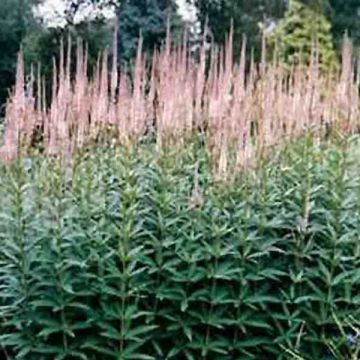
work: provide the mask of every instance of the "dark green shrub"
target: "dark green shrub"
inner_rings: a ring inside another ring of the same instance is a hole
[[[347,321],[351,317],[356,320],[359,314],[360,252],[360,196],[359,163],[356,153],[357,140],[335,140],[321,146],[307,138],[279,149],[274,159],[264,161],[258,169],[238,174],[231,182],[219,183],[214,180],[206,153],[198,141],[190,141],[186,149],[171,149],[158,153],[150,143],[131,149],[94,149],[74,159],[71,168],[64,169],[56,160],[27,159],[0,170],[0,342],[5,359],[248,359],[285,359],[300,354],[307,359],[322,359],[330,353],[336,341],[338,354],[350,354],[353,346],[345,338],[354,331]]]

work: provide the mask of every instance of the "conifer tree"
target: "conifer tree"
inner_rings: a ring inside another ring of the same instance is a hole
[[[272,43],[276,43],[280,56],[289,64],[300,60],[304,64],[308,64],[310,60],[311,52],[314,45],[316,46],[320,64],[320,68],[323,72],[329,70],[336,65],[336,54],[334,48],[333,40],[331,32],[331,25],[324,13],[321,6],[314,6],[295,0],[290,0],[288,9],[284,17],[279,23],[270,37]]]

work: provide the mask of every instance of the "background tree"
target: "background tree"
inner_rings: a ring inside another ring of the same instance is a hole
[[[284,19],[281,20],[271,36],[272,41],[277,43],[280,56],[288,63],[292,63],[300,58],[303,63],[308,63],[311,55],[312,47],[316,44],[319,56],[320,65],[323,70],[328,70],[336,65],[336,55],[333,44],[333,40],[331,32],[331,25],[323,11],[323,7],[320,2],[314,2],[310,5],[298,0],[290,0],[289,7],[285,15]],[[294,59],[296,56],[298,59]]]
[[[255,49],[255,54],[259,59],[259,52],[261,40],[261,31],[264,27],[271,30],[284,16],[292,1],[290,0],[188,0],[188,2],[194,2],[203,29],[207,18],[210,30],[216,43],[222,44],[231,24],[231,18],[234,22],[235,32],[235,47],[237,48],[243,34],[247,36],[250,46]],[[331,31],[336,49],[340,50],[344,33],[347,31],[355,46],[360,47],[360,0],[298,0],[298,2],[309,7],[315,11],[320,11],[327,19],[331,26]],[[320,27],[324,27],[325,23],[321,17],[322,23]]]
[[[327,17],[331,24],[331,30],[336,47],[338,51],[340,51],[343,37],[346,31],[356,47],[360,47],[360,0],[301,0],[301,2],[315,9],[319,9],[320,8]]]
[[[69,34],[71,36],[72,46],[75,49],[78,38],[81,38],[87,45],[89,66],[90,70],[95,64],[100,53],[111,44],[111,40],[114,27],[113,23],[100,18],[90,21],[86,21],[76,24],[68,24],[64,28],[50,27],[50,28],[38,25],[38,30],[29,32],[23,40],[23,46],[26,66],[29,68],[30,64],[41,63],[42,73],[47,79],[51,78],[53,63],[53,58],[58,59],[59,57],[60,44],[62,39],[67,42]],[[75,50],[72,54],[75,55]]]
[[[330,8],[329,15],[332,25],[332,31],[335,43],[339,49],[344,34],[346,31],[356,47],[360,47],[360,0],[329,0]]]
[[[65,7],[63,13],[56,13],[48,18],[42,17],[39,9],[33,9],[37,16],[36,26],[29,31],[23,39],[23,45],[25,60],[25,65],[29,68],[31,64],[35,64],[40,63],[42,73],[47,81],[47,93],[49,97],[51,92],[50,80],[52,77],[53,63],[53,59],[59,59],[59,53],[61,40],[65,40],[66,45],[70,34],[73,49],[75,49],[78,38],[81,38],[87,44],[88,54],[89,68],[92,69],[97,61],[99,55],[105,48],[111,44],[111,40],[114,27],[114,21],[110,19],[105,18],[96,3],[88,11],[84,11],[84,7],[92,4],[91,0],[64,0]],[[75,56],[74,50],[72,55]]]
[[[240,45],[243,35],[247,36],[249,46],[255,50],[255,56],[259,58],[261,45],[262,29],[272,27],[276,21],[282,17],[286,9],[286,1],[282,0],[195,0],[194,3],[197,9],[200,21],[203,29],[207,21],[208,27],[215,42],[219,44],[223,44],[226,35],[229,31],[232,20],[234,25],[234,36],[235,54],[239,54],[240,50]]]
[[[181,19],[177,12],[177,6],[175,0],[122,0],[117,9],[117,16],[119,20],[119,51],[121,59],[128,61],[133,58],[136,53],[140,31],[142,34],[144,51],[150,52],[155,48],[159,47],[164,40],[166,35],[167,22],[170,18],[172,34],[175,38],[179,35],[181,28]]]
[[[0,0],[0,47],[1,51],[0,56],[0,114],[3,114],[3,105],[5,102],[10,88],[14,82],[16,66],[16,57],[19,50],[22,39],[35,27],[35,20],[32,13],[31,8],[36,2],[36,0]]]
[[[172,33],[176,38],[179,34],[182,27],[182,23],[181,18],[177,12],[178,8],[176,0],[62,0],[66,2],[66,21],[68,25],[75,26],[74,20],[77,14],[85,7],[92,5],[98,10],[109,8],[115,9],[118,21],[119,35],[119,49],[121,59],[127,61],[131,60],[135,55],[137,50],[139,34],[142,32],[144,52],[150,52],[164,41],[166,35],[167,21],[170,19]],[[97,20],[101,19],[100,15]]]
[[[176,0],[64,0],[65,8],[64,13],[54,14],[54,18],[46,21],[37,13],[35,5],[42,4],[39,0],[0,0],[0,47],[7,50],[0,53],[0,104],[5,104],[9,89],[14,82],[17,54],[22,43],[25,56],[25,62],[28,67],[30,63],[41,63],[43,72],[47,79],[51,77],[53,57],[58,58],[60,40],[70,33],[75,44],[77,37],[81,37],[88,45],[90,69],[95,62],[99,54],[106,47],[111,45],[111,36],[115,25],[114,18],[109,20],[103,16],[102,9],[114,9],[119,21],[119,49],[121,60],[130,61],[136,53],[140,31],[144,39],[144,51],[151,51],[163,42],[166,34],[167,20],[171,19],[171,27],[175,36],[180,34],[181,25],[181,18],[177,13]],[[87,6],[89,16],[82,16]]]
[[[58,55],[60,38],[69,31],[73,34],[74,42],[78,35],[85,39],[89,45],[90,61],[96,57],[98,52],[106,46],[108,42],[108,27],[103,19],[96,18],[92,21],[84,21],[78,24],[74,24],[69,20],[74,18],[76,12],[81,7],[75,7],[75,3],[81,4],[84,0],[67,0],[69,12],[67,15],[68,23],[64,28],[48,27],[38,18],[34,15],[34,7],[41,2],[38,0],[0,0],[0,47],[3,51],[0,54],[0,115],[4,115],[4,106],[10,90],[14,83],[15,77],[17,55],[22,45],[25,54],[25,58],[27,66],[31,63],[41,62],[44,74],[49,78],[52,66],[52,58]]]

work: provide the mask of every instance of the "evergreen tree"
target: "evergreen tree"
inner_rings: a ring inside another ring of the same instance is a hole
[[[321,70],[328,70],[336,64],[336,55],[333,44],[333,40],[331,32],[331,25],[322,10],[323,6],[312,6],[296,0],[290,0],[289,6],[284,18],[279,23],[270,37],[271,42],[276,43],[280,56],[289,64],[300,59],[304,64],[308,64],[314,44],[317,48]]]

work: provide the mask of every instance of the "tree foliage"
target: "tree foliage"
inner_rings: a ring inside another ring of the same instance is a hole
[[[286,8],[286,3],[282,0],[213,0],[195,0],[195,5],[198,11],[200,21],[203,29],[208,25],[212,37],[215,42],[219,44],[223,44],[225,38],[230,29],[232,21],[234,26],[234,33],[235,53],[240,54],[240,45],[243,35],[246,35],[249,46],[255,50],[255,55],[259,56],[261,45],[261,33],[264,28],[271,26],[272,22],[282,17]]]
[[[359,0],[329,0],[330,7],[330,17],[332,25],[332,31],[336,44],[339,49],[343,36],[345,32],[348,32],[349,37],[351,38],[355,46],[360,47],[360,4]]]
[[[159,47],[165,39],[168,19],[170,22],[173,36],[176,37],[181,29],[181,20],[176,11],[177,7],[174,0],[129,0],[125,1],[121,1],[117,9],[117,13],[119,24],[119,50],[121,58],[126,61],[130,60],[135,56],[140,32],[143,38],[143,48],[146,52],[150,52]]]
[[[59,60],[59,53],[61,40],[67,45],[70,38],[73,50],[73,56],[75,56],[75,50],[78,40],[81,39],[85,42],[88,50],[88,60],[90,70],[94,67],[99,56],[102,51],[111,44],[111,40],[114,27],[112,23],[108,24],[104,19],[99,18],[92,21],[85,21],[78,24],[69,25],[64,28],[50,28],[42,27],[37,31],[30,31],[23,40],[23,46],[25,62],[28,68],[31,64],[40,64],[44,76],[47,82],[48,94],[50,91],[50,81],[53,71],[53,59]]]
[[[320,65],[323,70],[330,70],[336,63],[336,54],[334,50],[332,34],[331,33],[331,25],[322,11],[322,7],[318,7],[307,5],[297,0],[291,0],[287,11],[284,18],[279,23],[271,37],[276,44],[280,53],[280,56],[284,58],[286,62],[291,64],[295,61],[300,61],[304,64],[308,64],[311,56],[311,52],[316,48],[320,61]]]
[[[13,85],[14,81],[16,66],[16,56],[20,48],[21,40],[34,26],[34,19],[31,10],[31,6],[35,4],[37,0],[0,0],[0,47],[1,51],[0,58],[0,104],[4,104],[5,101],[8,95],[9,88]]]
[[[150,52],[161,45],[165,39],[168,20],[169,20],[173,36],[177,37],[181,28],[181,19],[177,12],[177,5],[175,0],[75,0],[67,0],[67,17],[71,24],[77,12],[83,7],[90,4],[94,4],[100,9],[111,5],[116,11],[118,21],[119,37],[119,52],[122,60],[129,61],[133,59],[137,51],[139,37],[141,32],[143,40],[143,48],[146,52]]]
[[[235,31],[235,45],[239,44],[242,36],[247,35],[249,46],[255,49],[255,54],[259,56],[260,45],[261,41],[261,33],[264,28],[272,28],[274,24],[281,20],[292,1],[280,0],[270,1],[272,0],[195,0],[195,3],[203,29],[207,21],[215,42],[222,44],[233,20]],[[348,32],[349,36],[356,46],[360,46],[360,2],[356,0],[298,0],[298,3],[305,5],[313,11],[325,14],[330,26],[333,39],[335,45],[338,50],[340,49],[344,33]],[[326,33],[329,26],[323,17],[316,17],[317,20],[312,22],[320,21],[320,26]]]
[[[86,18],[80,23],[75,22],[76,15],[83,7],[92,3],[100,8],[111,5],[116,9],[119,22],[119,47],[121,59],[127,61],[132,60],[136,52],[139,37],[142,32],[144,50],[148,52],[161,45],[165,37],[168,18],[170,21],[172,30],[176,36],[181,28],[181,20],[177,12],[177,7],[174,0],[129,0],[120,2],[116,0],[101,1],[97,0],[65,0],[66,8],[64,16],[66,23],[65,27],[48,27],[41,23],[41,19],[35,19],[31,7],[38,3],[38,0],[2,0],[0,4],[0,45],[2,49],[7,49],[0,54],[0,104],[4,104],[8,96],[9,89],[14,83],[16,64],[16,57],[22,42],[27,66],[31,63],[41,63],[43,71],[47,79],[51,77],[53,57],[58,58],[59,45],[61,38],[67,38],[70,32],[74,43],[79,36],[88,44],[90,63],[94,63],[102,50],[111,43],[111,34],[114,28],[114,22],[99,16],[90,20]]]

